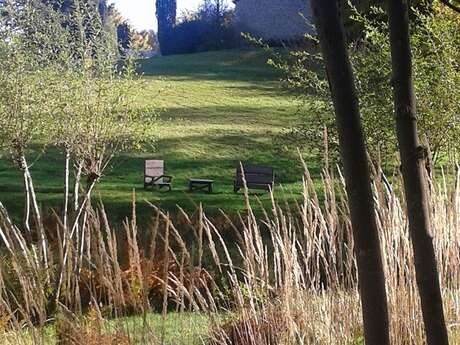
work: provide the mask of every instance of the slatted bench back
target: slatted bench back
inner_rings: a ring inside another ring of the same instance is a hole
[[[272,185],[274,181],[274,169],[271,167],[263,166],[259,165],[243,164],[243,169],[242,171],[241,166],[238,166],[236,170],[236,181],[237,185],[242,186],[244,185],[243,178],[243,172],[246,182],[249,188],[252,185]]]
[[[164,175],[164,161],[162,160],[145,160],[145,166],[144,179],[145,183],[151,183],[153,179],[150,177],[156,177]],[[154,180],[154,184],[159,184],[163,183],[163,179],[162,178],[155,181]]]

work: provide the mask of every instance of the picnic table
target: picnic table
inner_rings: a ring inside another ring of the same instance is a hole
[[[188,189],[190,192],[199,191],[207,191],[208,193],[212,193],[214,180],[204,179],[195,179],[193,178],[188,180]]]

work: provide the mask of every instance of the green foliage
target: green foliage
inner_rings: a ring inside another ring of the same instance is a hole
[[[414,77],[419,119],[420,132],[430,143],[435,157],[448,156],[453,159],[458,153],[460,148],[457,138],[460,130],[458,92],[460,81],[460,35],[458,18],[441,7],[434,5],[432,10],[414,9],[414,20],[411,34],[414,58]],[[397,151],[393,113],[391,82],[391,63],[387,24],[380,19],[384,16],[383,9],[373,8],[370,14],[365,16],[354,10],[352,19],[364,27],[364,38],[350,44],[350,55],[354,70],[361,107],[363,125],[366,131],[367,145],[372,157],[376,159],[380,156],[388,158],[394,157]],[[337,139],[333,130],[333,110],[326,76],[322,67],[321,55],[313,48],[307,50],[292,52],[288,57],[278,56],[273,63],[286,72],[285,83],[291,88],[305,101],[299,112],[301,114],[299,123],[289,128],[280,140],[286,147],[303,146],[318,153],[322,152],[325,137],[323,128],[328,127],[328,140],[332,149],[336,148]],[[312,96],[316,101],[311,102]]]
[[[458,161],[460,150],[460,143],[458,139],[460,134],[460,104],[459,100],[460,88],[460,17],[449,9],[438,4],[434,9],[434,15],[421,15],[420,33],[413,36],[413,47],[415,59],[414,67],[415,71],[415,84],[419,117],[419,122],[428,138],[435,156],[446,156],[453,161]]]
[[[131,46],[132,34],[132,30],[129,25],[128,21],[124,21],[117,26],[117,36],[119,45],[121,50],[128,50]]]
[[[154,105],[144,109],[138,109],[131,107],[130,100],[144,87],[144,83],[134,75],[132,64],[128,64],[121,73],[113,72],[95,76],[89,71],[67,71],[56,84],[57,100],[52,116],[51,127],[54,136],[53,143],[71,153],[76,161],[83,162],[83,168],[86,173],[101,176],[108,164],[114,156],[122,152],[148,149],[152,149],[157,128],[155,124],[156,118]]]
[[[191,12],[184,15],[179,19],[179,23],[170,31],[169,40],[169,53],[174,54],[187,54],[206,51],[229,49],[240,47],[242,43],[240,32],[235,26],[234,21],[234,11],[228,7],[224,1],[220,0],[206,0],[196,12]]]
[[[52,63],[65,64],[71,62],[75,63],[89,56],[93,59],[104,61],[116,52],[113,48],[111,33],[109,27],[99,14],[97,5],[88,0],[75,0],[64,5],[59,2],[53,1],[27,0],[9,0],[0,4],[2,12],[2,27],[6,31],[20,39],[28,55],[32,54],[41,65]],[[113,56],[109,61],[114,62]]]
[[[0,50],[1,54],[0,75],[0,125],[0,150],[8,151],[10,155],[16,162],[20,162],[19,157],[24,154],[31,142],[36,141],[46,142],[48,135],[47,126],[51,115],[53,103],[49,101],[53,96],[53,92],[49,87],[57,77],[56,72],[48,67],[37,68],[37,66],[19,51],[13,51],[8,47],[3,45]]]
[[[82,1],[73,3],[82,7],[71,7],[64,14],[59,6],[32,0],[20,0],[0,4],[5,15],[1,17],[0,68],[0,152],[7,152],[18,168],[26,172],[29,167],[27,161],[31,154],[39,153],[47,146],[56,146],[66,153],[65,174],[70,176],[69,163],[73,159],[77,170],[75,175],[86,176],[89,183],[97,182],[116,155],[122,152],[151,148],[155,137],[155,105],[141,109],[132,107],[130,101],[145,85],[136,75],[133,61],[127,60],[117,65],[101,31],[103,23],[98,8],[94,3]],[[47,20],[54,24],[49,26],[43,24],[41,20]],[[26,17],[28,13],[33,17],[29,22]],[[75,185],[79,189],[79,178]],[[66,190],[69,186],[67,177]],[[27,178],[31,179],[27,171]]]
[[[37,0],[11,0],[0,3],[1,16],[2,40],[6,42],[15,42],[8,46],[17,52],[20,51],[25,56],[42,66],[47,65],[51,62],[56,62],[61,63],[67,59],[68,49],[66,48],[70,39],[69,32],[63,28],[64,16],[59,12],[54,10],[53,7]]]

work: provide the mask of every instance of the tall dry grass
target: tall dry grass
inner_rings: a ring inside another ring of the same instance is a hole
[[[205,313],[209,319],[208,327],[200,341],[209,344],[259,345],[298,344],[361,344],[362,322],[359,301],[357,272],[350,221],[343,179],[338,172],[323,171],[321,192],[317,191],[307,169],[305,170],[302,201],[293,205],[273,200],[271,209],[264,210],[262,216],[255,216],[246,193],[247,212],[235,221],[223,214],[227,222],[224,232],[200,209],[192,216],[179,209],[181,226],[167,214],[152,205],[152,221],[148,228],[138,229],[134,201],[132,217],[123,224],[123,232],[112,227],[102,206],[90,208],[76,236],[70,229],[57,222],[47,228],[46,249],[49,262],[45,263],[37,244],[26,241],[21,228],[11,221],[5,208],[0,204],[0,234],[3,244],[0,268],[0,344],[42,344],[47,342],[47,330],[52,324],[57,332],[51,337],[59,344],[166,344],[165,330],[153,332],[148,317],[153,312],[161,312],[165,320],[168,312]],[[386,178],[376,178],[373,185],[377,219],[381,237],[389,303],[392,344],[424,344],[424,334],[415,277],[413,258],[403,197],[398,190],[399,179],[396,175],[393,188]],[[431,181],[431,218],[447,319],[453,344],[460,340],[457,336],[460,318],[460,218],[460,177],[457,173],[453,182],[448,182],[444,175]],[[136,334],[117,328],[107,327],[108,319],[137,314],[140,319]]]

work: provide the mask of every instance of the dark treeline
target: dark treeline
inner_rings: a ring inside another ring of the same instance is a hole
[[[235,28],[233,20],[234,15],[234,11],[227,6],[223,0],[205,0],[196,12],[185,14],[176,21],[175,14],[175,1],[171,0],[157,0],[157,16],[159,25],[158,32],[158,36],[160,44],[160,48],[163,55],[194,53],[212,50],[227,49],[235,48],[243,44],[239,31]]]

